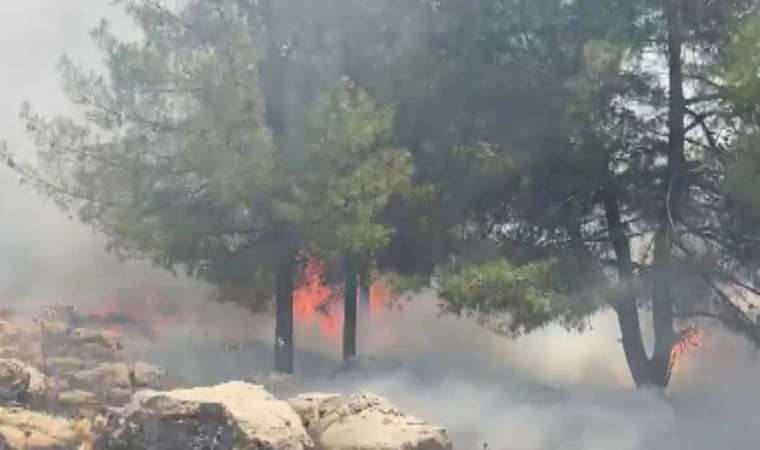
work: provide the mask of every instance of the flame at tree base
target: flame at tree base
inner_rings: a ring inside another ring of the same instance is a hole
[[[689,349],[698,347],[701,345],[703,336],[702,330],[693,325],[681,331],[679,339],[673,347],[671,351],[667,376],[669,379],[673,371],[677,366],[679,361],[686,353]]]
[[[338,341],[342,334],[343,319],[342,296],[342,289],[329,287],[323,278],[325,270],[325,262],[309,257],[306,262],[301,281],[294,292],[294,321],[300,326],[315,326],[322,335],[334,341]],[[376,280],[370,286],[368,312],[370,316],[377,315],[385,306],[392,297],[392,293],[388,286],[380,280]]]

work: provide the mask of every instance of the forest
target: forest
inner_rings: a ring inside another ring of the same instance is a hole
[[[363,353],[357,343],[372,284],[381,282],[399,295],[434,291],[442,314],[469,318],[505,339],[516,339],[556,323],[573,332],[587,332],[588,318],[606,310],[614,314],[632,386],[664,392],[679,357],[695,344],[703,326],[724,329],[755,347],[760,345],[760,8],[755,0],[348,0],[114,0],[141,32],[137,40],[120,37],[105,19],[89,33],[103,61],[103,71],[63,55],[57,65],[63,91],[73,112],[50,116],[26,102],[20,116],[35,155],[26,158],[12,145],[1,146],[0,158],[26,187],[107,239],[107,249],[125,260],[146,260],[168,272],[184,274],[214,286],[214,301],[239,305],[255,313],[272,313],[276,324],[272,341],[275,373],[294,373],[294,292],[318,263],[318,277],[341,297],[341,351],[346,365]]]

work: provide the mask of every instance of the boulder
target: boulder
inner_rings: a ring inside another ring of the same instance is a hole
[[[70,341],[72,345],[85,347],[90,346],[101,347],[113,351],[122,349],[122,344],[114,334],[108,330],[87,328],[77,328],[70,332]]]
[[[39,401],[45,398],[48,388],[49,382],[46,376],[33,367],[17,359],[0,359],[0,402],[5,403],[12,403],[19,402],[30,403]]]
[[[58,395],[58,403],[66,409],[77,411],[93,409],[97,407],[99,403],[97,395],[92,392],[81,390],[70,390],[62,392]]]
[[[168,450],[195,449],[234,450],[240,434],[231,416],[221,404],[179,400],[163,395],[142,396],[131,404],[123,411],[110,416],[106,425],[106,432],[97,438],[95,446],[99,449],[108,450],[135,449],[164,449]]]
[[[259,449],[308,450],[314,447],[313,442],[302,425],[300,418],[286,402],[276,400],[260,386],[239,382],[231,382],[216,386],[175,390],[162,392],[146,390],[136,393],[131,403],[118,414],[122,417],[111,422],[113,428],[106,441],[101,442],[102,448],[115,448],[126,445],[135,448],[179,449],[206,448],[218,450],[237,449]]]
[[[103,363],[93,368],[65,374],[72,387],[84,389],[94,389],[103,392],[116,388],[121,388],[128,389],[132,387],[131,372],[127,364],[121,363]]]
[[[111,331],[91,328],[77,328],[72,330],[61,328],[60,322],[46,322],[41,335],[42,343],[47,358],[62,357],[71,357],[94,362],[112,362],[118,359],[118,351],[123,347],[117,337]]]
[[[138,362],[131,366],[125,363],[102,363],[91,368],[75,371],[61,371],[63,377],[73,388],[102,392],[112,392],[120,389],[129,390],[136,388],[161,388],[167,372],[159,367],[142,361]],[[72,364],[71,369],[75,368]]]
[[[450,437],[445,429],[427,423],[415,417],[404,414],[385,398],[371,393],[363,393],[347,396],[333,394],[312,393],[299,395],[288,402],[302,418],[302,423],[308,428],[318,447],[324,450],[451,450],[453,446]]]
[[[327,410],[326,406],[341,399],[341,394],[319,393],[302,394],[287,400],[289,404],[301,419],[303,425],[312,437],[316,439],[321,432],[320,426],[324,424],[322,419]]]
[[[137,361],[131,369],[131,382],[133,387],[142,388],[159,388],[164,385],[167,374],[165,370],[160,367],[141,361]]]

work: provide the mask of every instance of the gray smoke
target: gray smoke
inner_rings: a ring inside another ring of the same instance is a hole
[[[300,328],[297,335],[297,373],[309,388],[339,391],[370,389],[385,395],[410,412],[451,428],[461,449],[488,444],[492,450],[673,450],[752,449],[760,447],[758,365],[755,354],[741,340],[714,330],[705,336],[705,345],[688,353],[677,368],[668,397],[632,390],[612,314],[603,314],[592,319],[593,331],[577,336],[554,326],[513,342],[494,335],[469,321],[437,316],[435,299],[428,295],[417,298],[402,311],[389,311],[373,318],[371,335],[362,351],[376,358],[365,369],[349,373],[334,373],[340,365],[338,342],[310,326]],[[197,384],[244,377],[270,368],[272,321],[269,316],[254,316],[239,308],[207,303],[208,286],[169,275],[140,262],[122,263],[103,250],[103,240],[18,185],[10,171],[0,169],[0,307],[34,310],[41,305],[58,301],[92,309],[105,302],[118,303],[129,313],[134,298],[147,290],[156,291],[181,312],[182,324],[165,328],[158,341],[134,341],[128,351],[163,365],[182,382]],[[0,135],[16,151],[30,158],[31,153],[16,115],[22,102],[29,99],[40,112],[52,114],[70,111],[60,90],[55,62],[64,51],[87,66],[98,67],[98,56],[86,31],[106,15],[122,34],[133,33],[129,23],[103,0],[6,0],[0,2]]]

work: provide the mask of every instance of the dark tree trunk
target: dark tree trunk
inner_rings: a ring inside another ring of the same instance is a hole
[[[370,287],[371,285],[370,276],[366,271],[362,271],[359,277],[359,321],[358,319],[359,328],[358,333],[362,347],[361,348],[363,352],[366,352],[366,347],[370,339],[371,332],[370,313]]]
[[[291,374],[294,372],[293,351],[293,290],[294,262],[291,258],[280,264],[277,270],[276,277],[276,317],[275,340],[275,372]]]
[[[683,40],[681,26],[682,0],[665,0],[665,11],[668,38],[669,98],[668,126],[669,130],[668,160],[661,204],[658,213],[658,228],[655,234],[653,272],[652,313],[655,338],[654,350],[651,359],[647,357],[641,333],[636,296],[631,286],[633,278],[633,267],[629,242],[620,212],[618,194],[612,189],[605,190],[603,198],[610,239],[616,255],[617,269],[622,285],[630,287],[625,289],[626,294],[615,306],[621,332],[625,356],[637,387],[650,386],[665,388],[669,382],[672,360],[672,349],[675,342],[674,318],[672,292],[672,231],[678,217],[676,209],[681,193],[685,191],[684,169],[685,165],[685,137],[684,116],[686,106],[683,89],[683,63],[682,58]]]
[[[675,334],[673,324],[673,305],[671,291],[671,273],[670,269],[671,259],[671,248],[669,236],[669,230],[661,228],[656,232],[654,248],[654,261],[653,268],[654,272],[653,295],[653,307],[652,311],[655,340],[654,350],[651,363],[653,375],[653,383],[658,386],[666,387],[669,381],[673,346],[675,339]]]
[[[655,336],[655,346],[652,360],[654,372],[661,386],[666,386],[669,381],[673,346],[675,342],[675,334],[673,321],[672,276],[672,239],[675,223],[678,219],[678,206],[683,193],[686,188],[685,169],[685,135],[684,118],[686,107],[683,88],[683,65],[682,56],[683,42],[681,18],[682,10],[682,0],[666,0],[666,16],[668,40],[669,100],[668,126],[669,130],[668,159],[661,209],[659,213],[659,228],[655,234],[653,300],[653,321]]]
[[[625,356],[634,381],[637,387],[642,387],[651,383],[649,367],[650,363],[647,357],[641,331],[636,292],[633,285],[634,273],[629,240],[623,223],[621,219],[618,196],[610,187],[603,192],[603,200],[609,233],[609,237],[616,255],[617,272],[624,289],[624,295],[618,299],[614,306],[618,319]]]
[[[614,305],[622,337],[622,342],[627,363],[637,387],[654,387],[663,388],[667,386],[670,376],[671,354],[674,341],[672,300],[669,294],[669,279],[658,265],[670,259],[656,252],[666,249],[669,255],[670,248],[658,241],[663,238],[658,230],[655,246],[655,281],[653,315],[655,334],[655,347],[652,358],[648,358],[642,337],[636,291],[633,285],[634,273],[629,240],[620,213],[618,196],[613,190],[607,189],[602,193],[610,239],[616,256],[617,271],[623,288],[623,294]]]
[[[358,270],[356,258],[346,256],[344,259],[344,272],[345,276],[344,297],[344,313],[343,336],[343,358],[344,362],[348,362],[356,356],[356,334],[357,312],[357,288]]]

